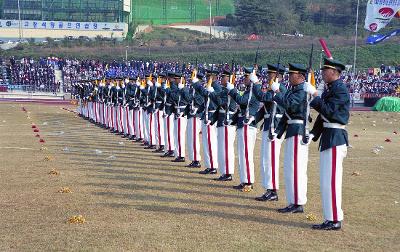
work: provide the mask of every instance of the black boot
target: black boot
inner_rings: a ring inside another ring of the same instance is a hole
[[[174,162],[185,162],[185,158],[183,157],[178,157],[173,160],[171,161]]]
[[[333,222],[335,221],[326,221],[321,224],[313,225],[312,224],[312,229],[321,230],[340,230],[342,225],[341,226],[341,221]]]
[[[268,189],[266,193],[259,197],[255,198],[255,200],[260,201],[278,201],[278,196],[276,190]]]
[[[217,178],[213,180],[220,181],[232,181],[232,175],[228,174],[223,174],[225,175],[222,175],[218,178]]]
[[[278,212],[283,213],[303,213],[304,211],[303,207],[302,205],[290,204],[290,205],[284,208],[278,209]]]

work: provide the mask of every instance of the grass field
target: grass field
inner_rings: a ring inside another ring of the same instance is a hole
[[[140,144],[121,139],[63,109],[62,105],[51,105],[0,103],[0,172],[1,232],[0,251],[89,250],[108,251],[112,250],[157,251],[187,250],[198,251],[268,251],[272,250],[299,251],[399,251],[400,221],[398,217],[400,206],[400,174],[399,157],[400,135],[392,133],[400,130],[400,113],[353,112],[348,130],[352,147],[344,164],[343,204],[345,213],[345,222],[342,230],[337,232],[323,232],[311,230],[310,225],[322,221],[319,187],[318,158],[317,146],[314,142],[310,147],[308,199],[304,214],[278,214],[275,209],[285,206],[282,168],[280,200],[274,203],[255,202],[253,198],[263,192],[259,180],[259,172],[256,165],[256,183],[254,192],[244,193],[233,190],[231,186],[238,183],[238,176],[231,182],[221,183],[212,180],[213,176],[201,176],[196,169],[185,168],[183,164],[176,165],[144,149]],[[69,224],[68,219],[75,215],[82,215],[87,221],[83,224]],[[306,214],[315,214],[317,221],[307,221]],[[258,165],[260,144],[258,139],[255,152]],[[383,146],[377,155],[370,151],[376,146]],[[63,187],[68,187],[72,193],[57,192]],[[33,133],[32,122],[39,128],[40,132]],[[40,145],[38,135],[47,142]],[[387,137],[392,142],[384,142]],[[27,111],[22,111],[22,105]]]
[[[134,0],[132,3],[132,14],[134,20],[142,23],[163,24],[178,23],[195,22],[209,18],[209,4],[208,0],[166,0],[165,10],[166,16],[164,16],[163,0]],[[212,16],[222,16],[234,12],[233,0],[212,0]]]

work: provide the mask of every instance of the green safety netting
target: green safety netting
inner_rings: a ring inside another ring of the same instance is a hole
[[[391,112],[400,112],[400,98],[394,97],[383,97],[377,101],[373,108],[374,111]]]

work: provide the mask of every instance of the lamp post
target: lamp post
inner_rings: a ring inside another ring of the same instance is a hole
[[[357,46],[358,30],[359,12],[359,10],[360,0],[358,0],[357,3],[356,20],[355,32],[354,45],[354,51],[353,68],[353,74],[355,77],[356,73],[356,68],[357,50]]]
[[[21,16],[20,1],[21,0],[17,0],[18,11],[19,27],[19,38],[20,42],[22,38],[22,31]]]
[[[209,29],[210,41],[212,38],[212,3],[211,5],[212,1],[213,0],[209,0]]]

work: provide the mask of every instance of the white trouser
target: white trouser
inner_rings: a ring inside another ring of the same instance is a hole
[[[203,151],[204,161],[206,168],[212,168],[217,169],[218,167],[217,137],[216,134],[216,126],[214,125],[205,125],[203,120],[202,127],[202,141]]]
[[[157,110],[156,111],[154,114],[155,120],[154,121],[155,129],[155,140],[156,144],[158,147],[163,146],[165,145],[164,130],[164,124],[163,115],[163,111]]]
[[[128,117],[127,121],[127,125],[128,135],[132,136],[135,135],[134,118],[134,110],[130,109],[128,108],[130,107],[127,107],[128,110],[127,115]]]
[[[124,107],[122,107],[122,114],[123,114],[122,118],[122,122],[123,130],[124,134],[128,135],[129,134],[128,131],[129,112],[129,108],[126,106]]]
[[[320,153],[320,183],[322,202],[323,211],[323,215],[325,220],[334,221],[343,221],[342,198],[342,186],[343,164],[343,160],[347,154],[347,145],[339,145],[341,146],[336,146],[329,149],[325,150]]]
[[[286,192],[286,199],[288,204],[305,205],[307,201],[307,175],[308,153],[308,145],[301,145],[302,135],[297,135],[286,139],[284,151],[284,172]]]
[[[172,115],[166,116],[164,118],[164,129],[165,147],[165,152],[172,151],[174,151],[175,147],[174,136],[174,114],[170,114]]]
[[[156,145],[156,141],[155,126],[155,113],[148,113],[148,132],[149,136],[148,137],[150,146],[151,145]]]
[[[135,129],[136,137],[142,139],[144,138],[143,119],[143,112],[142,108],[139,108],[135,110],[134,113]]]
[[[186,133],[187,119],[184,117],[178,117],[178,118],[174,120],[174,127],[175,153],[175,157],[185,157],[186,143]]]
[[[282,139],[275,138],[271,141],[269,138],[269,131],[263,131],[262,135],[261,150],[260,157],[261,179],[262,185],[266,191],[267,189],[279,190],[279,173],[280,155],[280,151],[282,143]]]
[[[149,136],[149,117],[147,112],[143,110],[141,111],[143,111],[142,115],[143,113],[143,117],[142,121],[143,119],[144,133],[143,131],[144,135],[144,140],[145,142],[149,142],[150,141]]]
[[[219,170],[222,175],[226,174],[230,174],[230,175],[234,174],[235,166],[235,160],[234,143],[236,136],[236,126],[223,126],[217,128],[218,151],[218,164]]]
[[[124,120],[124,112],[125,108],[121,105],[118,106],[119,112],[119,118],[118,116],[119,121],[118,119],[119,125],[119,132],[123,133],[124,131],[124,126],[123,128]]]
[[[108,105],[107,108],[107,113],[108,123],[108,127],[111,128],[113,127],[113,107],[110,105]]]
[[[76,111],[78,114],[82,114],[82,103],[80,99],[78,101],[78,105],[76,109]]]
[[[240,182],[243,183],[249,183],[254,184],[254,163],[253,158],[254,148],[256,140],[257,128],[248,125],[244,125],[243,127],[237,130],[237,138],[239,166]]]
[[[113,109],[113,126],[114,130],[117,130],[118,132],[118,106],[114,106]]]
[[[189,160],[194,161],[201,161],[200,148],[200,133],[201,121],[200,119],[196,117],[191,117],[193,118],[188,119],[187,128],[187,136],[188,154]]]
[[[92,119],[91,115],[92,117],[92,102],[89,101],[87,104],[87,109],[88,107],[87,113],[87,117],[90,119]]]
[[[108,105],[104,104],[104,123],[107,128],[109,125],[109,109]]]

